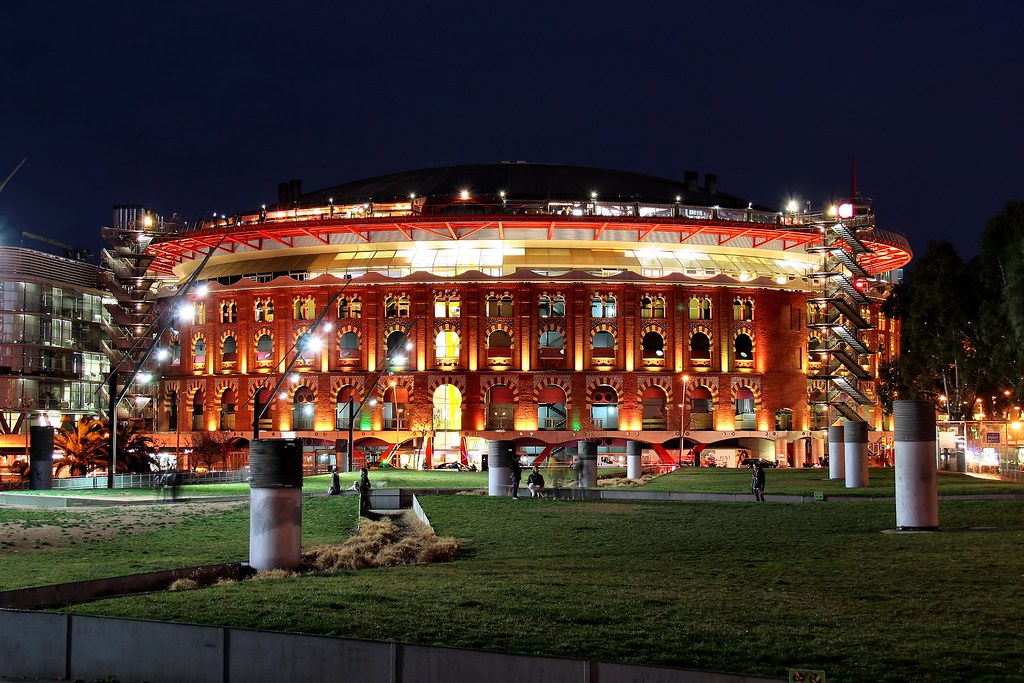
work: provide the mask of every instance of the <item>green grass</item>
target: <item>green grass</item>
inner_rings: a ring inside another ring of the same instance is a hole
[[[883,534],[895,524],[893,503],[867,501],[861,504],[617,503],[446,496],[425,498],[424,504],[439,533],[465,539],[456,562],[215,586],[196,592],[141,595],[73,607],[72,612],[262,628],[736,672],[781,678],[789,666],[824,669],[831,680],[954,680],[959,679],[1024,680],[1024,500],[941,502],[942,534]],[[245,512],[182,525],[164,534],[140,534],[72,551],[111,562],[142,547],[183,558],[205,553],[245,552]],[[304,504],[304,546],[344,535],[353,526],[355,498],[308,498]],[[40,568],[69,560],[57,550],[38,552]],[[9,576],[19,565],[0,566],[0,576]],[[999,527],[993,531],[967,531],[967,527]]]

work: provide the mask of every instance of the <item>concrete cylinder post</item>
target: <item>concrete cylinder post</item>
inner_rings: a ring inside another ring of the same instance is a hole
[[[627,469],[627,478],[634,479],[639,479],[642,475],[642,443],[637,441],[629,440],[626,443]]]
[[[845,482],[846,488],[863,488],[869,485],[867,446],[868,442],[867,429],[867,423],[862,421],[845,420],[843,424],[845,448]]]
[[[774,441],[775,459],[779,467],[789,467],[787,440],[782,438],[776,438]]]
[[[804,467],[807,461],[807,442],[804,438],[799,438],[794,441],[794,460],[798,463],[797,467]]]
[[[54,429],[49,426],[30,426],[30,490],[50,490],[52,486],[53,452]]]
[[[252,440],[250,447],[251,501],[250,512],[250,565],[258,571],[273,569],[296,569],[301,563],[302,493],[302,446],[300,441],[293,439]]]
[[[896,514],[896,528],[911,530],[934,530],[938,528],[939,521],[937,491],[937,474],[934,457],[936,443],[935,414],[934,403],[924,400],[898,400],[894,402],[895,440]]]
[[[842,425],[833,425],[828,428],[829,477],[830,480],[844,479],[846,470],[845,465],[844,429]]]
[[[592,488],[597,486],[597,442],[589,440],[580,440],[578,444],[580,468],[580,485],[585,488]]]
[[[515,443],[510,440],[495,440],[488,443],[488,496],[503,496],[508,495],[511,486],[510,475],[511,460],[515,457]]]
[[[825,450],[824,441],[819,434],[815,432],[811,435],[810,442],[811,460],[815,463],[819,463],[824,458]]]

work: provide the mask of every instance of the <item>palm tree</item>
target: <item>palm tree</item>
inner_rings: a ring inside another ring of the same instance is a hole
[[[55,468],[56,475],[67,467],[71,476],[82,476],[107,463],[108,444],[105,423],[94,417],[82,415],[76,423],[65,422],[54,434],[54,446],[64,451],[64,458],[58,462]]]
[[[157,465],[154,455],[157,448],[151,437],[139,429],[137,423],[122,421],[117,424],[117,447],[116,472],[139,473],[151,473]]]

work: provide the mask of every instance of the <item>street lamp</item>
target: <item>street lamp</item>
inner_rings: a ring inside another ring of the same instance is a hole
[[[689,375],[683,375],[683,381],[682,402],[678,404],[680,411],[679,440],[677,463],[678,468],[682,466],[681,458],[684,446],[683,435],[685,424],[685,413],[687,390]]]

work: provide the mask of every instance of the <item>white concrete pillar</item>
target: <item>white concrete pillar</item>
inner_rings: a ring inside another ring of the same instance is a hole
[[[579,457],[581,468],[580,485],[585,488],[593,488],[597,486],[597,441],[581,440],[578,443]]]
[[[495,440],[488,443],[488,496],[508,496],[511,488],[510,472],[512,460],[515,456],[515,443],[510,440]]]
[[[639,479],[642,475],[642,443],[637,441],[629,440],[626,443],[627,471],[627,477],[631,479]]]
[[[842,425],[833,425],[828,428],[829,475],[830,480],[844,479],[846,470],[845,465],[845,457],[844,430]]]
[[[300,441],[293,439],[252,440],[250,447],[250,541],[249,564],[258,571],[273,569],[295,569],[301,564],[302,496],[302,446]]]
[[[937,492],[937,474],[934,457],[936,442],[935,419],[935,409],[932,401],[898,400],[894,402],[895,437],[896,525],[900,529],[936,530],[939,524]]]
[[[867,423],[862,421],[845,420],[843,425],[845,446],[845,480],[846,488],[860,488],[867,487],[869,483],[867,446],[868,442],[867,431]]]

